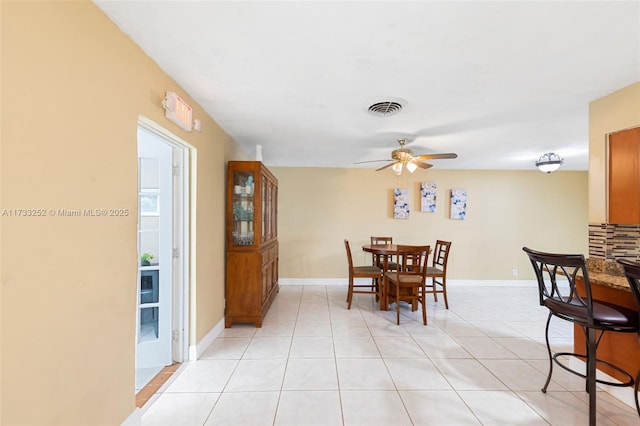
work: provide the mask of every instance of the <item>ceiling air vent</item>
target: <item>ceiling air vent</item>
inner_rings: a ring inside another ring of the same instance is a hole
[[[381,116],[385,117],[388,116],[393,115],[401,111],[404,107],[399,102],[393,101],[380,101],[374,103],[368,107],[368,112],[376,116]]]

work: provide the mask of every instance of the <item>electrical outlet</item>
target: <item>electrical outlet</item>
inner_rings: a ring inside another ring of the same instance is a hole
[[[514,268],[512,271],[513,276],[518,276],[518,269]]]

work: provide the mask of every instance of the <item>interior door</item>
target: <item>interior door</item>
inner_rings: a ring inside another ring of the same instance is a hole
[[[157,369],[172,363],[172,322],[173,310],[172,306],[173,258],[173,188],[172,147],[154,134],[139,127],[138,132],[138,185],[139,205],[138,228],[139,273],[138,288],[136,369]]]

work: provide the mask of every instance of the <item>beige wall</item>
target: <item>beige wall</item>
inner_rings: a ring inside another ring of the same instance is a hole
[[[613,132],[640,126],[640,81],[608,95],[589,104],[589,223],[607,223],[607,170],[606,135]]]
[[[399,186],[391,171],[376,172],[369,169],[292,168],[270,168],[279,180],[279,228],[280,260],[279,273],[281,278],[345,278],[347,273],[343,239],[351,240],[355,262],[371,261],[358,249],[372,234],[393,236],[397,242],[435,244],[436,239],[452,240],[449,277],[459,279],[514,279],[511,269],[519,269],[518,279],[534,279],[532,269],[521,249],[524,245],[541,250],[588,253],[587,200],[587,172],[573,172],[563,171],[547,174],[536,171],[464,171],[440,170],[435,167],[427,171],[417,171],[412,175],[404,175]],[[392,215],[392,189],[396,187],[409,188],[411,196],[411,217],[407,220],[393,220]],[[468,194],[467,220],[449,220],[449,191],[453,188],[465,188]],[[437,211],[433,213],[419,213],[419,181],[437,182]]]
[[[190,344],[196,343],[222,319],[224,290],[224,187],[226,155],[237,155],[232,142],[208,115],[90,1],[23,2],[1,1],[1,27],[1,183],[1,209],[43,209],[124,208],[131,213],[126,217],[2,217],[1,265],[1,425],[117,425],[135,410],[134,394],[136,277],[137,151],[136,131],[139,114],[147,117],[194,146],[197,152],[196,267],[192,278],[193,315]],[[203,120],[203,133],[184,132],[164,118],[161,101],[166,91],[175,91],[194,107],[194,117]]]

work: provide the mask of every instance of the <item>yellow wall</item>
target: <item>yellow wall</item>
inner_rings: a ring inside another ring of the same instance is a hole
[[[139,114],[147,117],[197,148],[196,265],[191,295],[196,295],[190,343],[195,344],[222,319],[224,290],[224,187],[226,155],[235,149],[231,140],[208,115],[93,4],[87,1],[1,2],[1,27],[1,183],[1,209],[44,209],[129,208],[128,217],[2,217],[1,270],[1,425],[115,425],[134,412],[135,318],[137,264],[136,242],[137,186],[137,150],[136,131]],[[203,133],[185,132],[165,119],[161,101],[166,91],[175,91],[194,107],[194,117],[203,120]]]
[[[294,168],[270,168],[279,180],[279,273],[281,278],[345,278],[347,270],[343,239],[350,239],[355,262],[365,263],[371,261],[358,248],[373,235],[390,235],[398,242],[412,244],[428,243],[434,246],[436,239],[452,240],[449,277],[460,279],[514,279],[511,269],[518,269],[518,279],[534,279],[532,269],[521,249],[524,245],[541,250],[588,253],[587,194],[587,172],[563,171],[547,174],[536,171],[471,171],[439,170],[433,169],[403,175],[402,182],[396,185],[396,179],[390,170],[378,172],[367,169]],[[409,220],[392,219],[392,190],[396,186],[410,189],[411,214]],[[468,191],[467,219],[463,220],[449,220],[449,191],[453,188],[462,188]],[[437,209],[435,213],[419,213],[419,181],[437,182]]]
[[[607,170],[606,135],[613,132],[640,126],[640,81],[590,103],[589,110],[589,223],[607,223]]]

